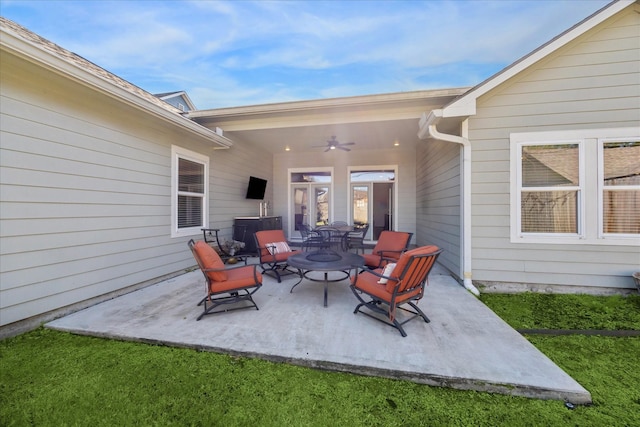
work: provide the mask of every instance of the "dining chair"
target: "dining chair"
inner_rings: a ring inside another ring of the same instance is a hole
[[[355,253],[359,253],[361,250],[363,254],[365,250],[364,240],[369,228],[369,224],[365,224],[361,226],[354,229],[354,231],[348,233],[346,237],[347,239],[347,247],[349,251],[355,249]]]
[[[311,228],[308,224],[299,224],[298,227],[302,237],[302,242],[301,247],[303,251],[307,251],[311,248],[315,248],[320,249],[327,245],[321,233],[313,230]]]

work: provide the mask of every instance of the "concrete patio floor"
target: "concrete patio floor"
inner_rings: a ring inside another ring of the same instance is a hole
[[[203,308],[195,306],[204,294],[204,278],[198,270],[158,283],[49,322],[45,327],[79,334],[184,347],[283,362],[315,368],[413,381],[430,385],[491,392],[545,399],[558,399],[578,404],[591,403],[590,393],[497,316],[437,265],[430,275],[430,284],[420,305],[430,319],[430,324],[415,318],[404,326],[408,336],[404,339],[397,330],[361,314],[352,314],[357,302],[346,281],[330,284],[328,306],[323,308],[323,285],[305,280],[290,293],[291,286],[297,282],[297,277],[289,276],[280,283],[266,275],[262,288],[253,296],[260,310],[250,309],[206,316],[200,321],[195,321]]]

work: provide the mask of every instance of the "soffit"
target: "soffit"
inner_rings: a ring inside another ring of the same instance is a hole
[[[448,89],[341,98],[207,110],[191,111],[188,116],[200,124],[211,129],[221,128],[225,135],[234,140],[240,140],[259,145],[263,149],[273,153],[283,153],[287,145],[293,152],[305,152],[324,151],[314,145],[323,145],[334,134],[340,142],[356,142],[356,145],[349,147],[353,151],[377,149],[392,149],[394,141],[399,141],[401,148],[412,148],[419,141],[417,137],[419,119],[422,114],[441,107],[466,91],[467,88]]]

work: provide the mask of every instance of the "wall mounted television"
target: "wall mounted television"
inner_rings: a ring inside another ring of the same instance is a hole
[[[266,180],[252,176],[250,176],[246,195],[246,199],[252,199],[263,200],[264,198],[266,188],[267,184],[267,180]]]

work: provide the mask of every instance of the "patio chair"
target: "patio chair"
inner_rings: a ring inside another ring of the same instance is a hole
[[[364,243],[364,239],[367,233],[369,228],[369,224],[365,224],[352,231],[347,234],[347,246],[348,250],[355,249],[355,253],[359,253],[360,250],[364,254],[365,247]]]
[[[431,322],[423,311],[418,308],[417,303],[424,295],[425,288],[428,284],[428,275],[442,250],[435,246],[423,246],[403,253],[395,264],[389,264],[383,269],[356,271],[356,275],[352,279],[350,287],[355,296],[361,303],[356,306],[354,314],[360,312],[374,319],[398,329],[403,337],[407,336],[402,326],[409,321],[419,316],[427,323]],[[411,315],[404,320],[400,322],[396,315],[398,309]],[[361,310],[363,307],[371,310],[374,314]],[[402,306],[409,305],[411,309]]]
[[[325,242],[325,247],[333,250],[342,251],[345,245],[345,233],[333,226],[321,226],[314,229],[315,232],[320,234]]]
[[[259,261],[263,274],[274,276],[280,284],[282,276],[293,274],[298,275],[298,271],[290,270],[287,261],[289,257],[302,252],[298,250],[292,250],[289,246],[285,237],[283,230],[262,230],[254,233],[254,236],[259,256]]]
[[[413,233],[392,231],[385,230],[381,232],[377,242],[370,254],[365,254],[361,255],[365,258],[365,265],[372,269],[383,267],[388,263],[397,261],[402,253],[407,250]]]
[[[308,224],[299,224],[298,227],[302,237],[301,247],[303,251],[307,251],[311,248],[315,248],[320,249],[327,246],[321,233],[312,230]]]
[[[258,307],[252,296],[262,285],[262,276],[257,270],[257,265],[241,266],[229,268],[225,268],[223,261],[214,249],[204,241],[195,241],[191,238],[188,245],[194,257],[206,280],[206,295],[197,305],[204,305],[204,312],[197,318],[198,322],[204,315],[255,307],[258,311]],[[241,305],[214,311],[218,307],[247,301],[250,305]]]
[[[226,249],[224,245],[221,244],[218,234],[220,230],[219,229],[201,228],[203,232],[203,239],[207,244],[216,246],[218,253],[225,264],[231,260],[236,260],[243,261],[246,266],[247,264],[247,259],[248,255],[240,252],[229,253]],[[247,226],[243,225],[238,226],[233,224],[232,231],[232,239],[240,242],[244,242]]]

